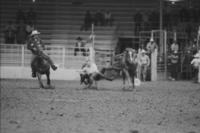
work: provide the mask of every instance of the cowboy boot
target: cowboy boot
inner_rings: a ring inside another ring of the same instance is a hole
[[[48,60],[49,64],[50,62],[51,68],[55,71],[57,68],[56,64],[55,66],[53,62],[49,57]]]
[[[36,76],[36,72],[33,68],[32,70],[32,77],[35,78]]]
[[[57,65],[56,67],[53,63],[51,66],[51,68],[55,71],[57,69]]]

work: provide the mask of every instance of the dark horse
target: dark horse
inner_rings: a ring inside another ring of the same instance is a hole
[[[137,55],[135,50],[131,48],[127,48],[124,53],[122,57],[122,63],[121,61],[122,65],[121,63],[122,67],[121,69],[122,73],[123,83],[124,87],[122,88],[125,89],[125,83],[126,79],[127,79],[130,86],[128,87],[132,87],[130,88],[134,89],[135,85],[134,86],[135,83],[134,79],[136,74],[137,64]]]
[[[42,82],[42,79],[41,78],[43,74],[45,74],[47,78],[47,84],[49,88],[51,87],[50,74],[50,65],[47,60],[44,59],[40,56],[36,56],[31,64],[31,67],[36,71],[36,75],[37,75],[40,87],[40,88],[44,88],[44,86]]]

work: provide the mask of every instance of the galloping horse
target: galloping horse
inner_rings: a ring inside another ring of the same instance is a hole
[[[137,64],[137,55],[135,50],[131,48],[127,48],[124,53],[122,59],[122,70],[123,86],[124,86],[123,89],[125,89],[125,82],[127,78],[129,84],[132,89],[134,89],[135,85],[133,84],[135,83],[134,79],[136,74]]]
[[[40,56],[36,56],[31,64],[31,67],[36,71],[36,75],[37,75],[40,87],[40,88],[44,88],[44,86],[42,82],[42,79],[41,78],[43,74],[45,74],[47,78],[47,84],[49,88],[51,87],[50,74],[50,65],[47,60],[44,59]]]

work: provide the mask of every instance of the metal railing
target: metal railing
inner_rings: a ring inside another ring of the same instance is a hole
[[[74,55],[75,47],[60,46],[50,45],[52,46],[48,45],[46,47],[45,53],[47,53],[52,60],[53,60],[55,64],[59,65],[60,68],[73,69],[80,69],[82,64],[83,64],[87,56],[89,56],[89,51],[86,50],[85,55],[81,54],[83,53],[78,51],[76,56]],[[29,51],[25,45],[9,44],[0,44],[0,62],[1,66],[9,66],[28,67],[30,66],[30,62],[32,57],[32,53]],[[99,67],[107,65],[111,63],[111,59],[112,57],[113,51],[109,50],[95,50],[96,56],[95,54],[95,59],[97,64]]]

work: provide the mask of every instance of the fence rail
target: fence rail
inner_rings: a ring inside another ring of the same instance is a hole
[[[77,54],[75,57],[74,53],[75,47],[59,46],[51,45],[52,46],[48,45],[46,48],[45,52],[51,57],[55,64],[59,65],[59,67],[69,69],[80,69],[81,66],[85,60],[86,57],[89,56],[89,50],[84,57],[81,52],[77,52]],[[30,66],[30,61],[32,57],[32,55],[25,45],[9,44],[0,44],[0,60],[1,66],[20,66],[25,67]],[[109,50],[98,50],[97,48],[95,58],[96,62],[99,67],[104,66],[111,63],[111,59],[112,57],[113,51]]]

